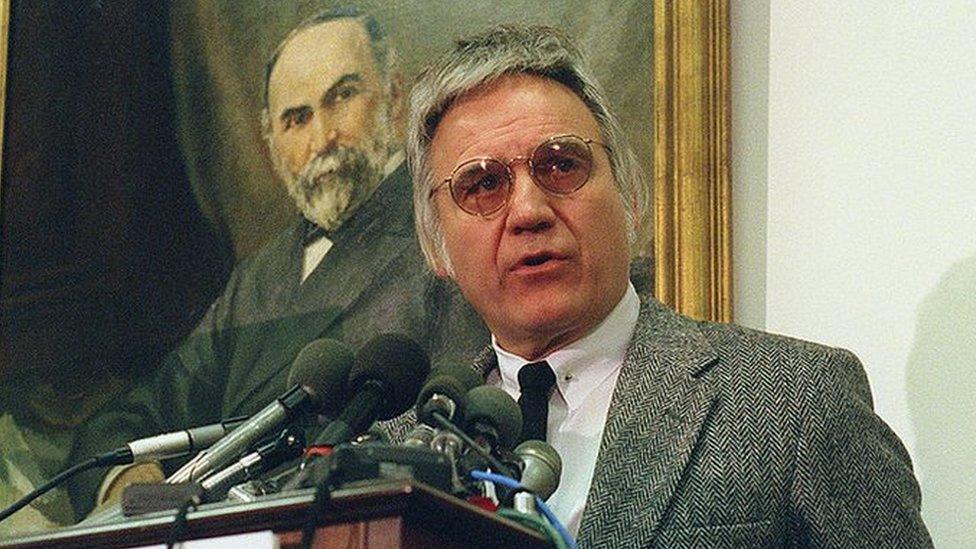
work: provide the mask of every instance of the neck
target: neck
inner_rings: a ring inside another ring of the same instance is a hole
[[[581,334],[571,331],[548,337],[542,337],[534,339],[525,339],[513,341],[503,341],[499,339],[496,340],[498,346],[508,352],[519,356],[530,362],[536,361],[578,340],[589,332],[592,327]]]

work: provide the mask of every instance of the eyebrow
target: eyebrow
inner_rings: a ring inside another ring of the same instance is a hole
[[[363,81],[363,76],[357,72],[355,73],[348,73],[343,75],[324,92],[321,97],[321,103],[326,104],[333,100],[341,87],[350,83],[358,83]],[[307,111],[311,108],[309,105],[300,105],[298,106],[288,107],[282,110],[279,119],[285,121],[298,114]]]
[[[331,102],[338,92],[338,89],[347,84],[352,83],[357,83],[362,82],[363,78],[361,74],[357,72],[358,73],[348,73],[343,75],[324,92],[322,96],[321,101],[323,104]]]

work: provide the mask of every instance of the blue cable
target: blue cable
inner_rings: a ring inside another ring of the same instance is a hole
[[[545,517],[554,527],[567,545],[572,549],[577,549],[576,543],[572,536],[551,510],[545,502],[540,496],[536,495],[535,496],[537,506]],[[470,472],[470,476],[476,480],[492,482],[512,489],[529,491],[515,479],[500,474],[474,470]]]

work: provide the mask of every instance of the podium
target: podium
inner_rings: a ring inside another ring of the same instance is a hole
[[[546,538],[530,529],[412,480],[376,481],[360,487],[336,490],[318,518],[314,548],[389,548],[516,547],[537,548],[552,547]],[[203,539],[250,532],[273,531],[282,548],[300,547],[301,535],[314,495],[311,489],[264,497],[252,503],[220,503],[204,505],[188,514],[181,540]],[[132,547],[166,543],[176,512],[164,512],[129,518],[121,522],[89,527],[82,525],[25,537],[0,540],[2,547],[29,548],[88,547]]]

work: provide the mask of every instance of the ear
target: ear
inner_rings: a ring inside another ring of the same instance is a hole
[[[260,117],[261,133],[262,137],[269,148],[269,152],[274,153],[273,133],[273,129],[269,111],[267,107],[261,109]]]

